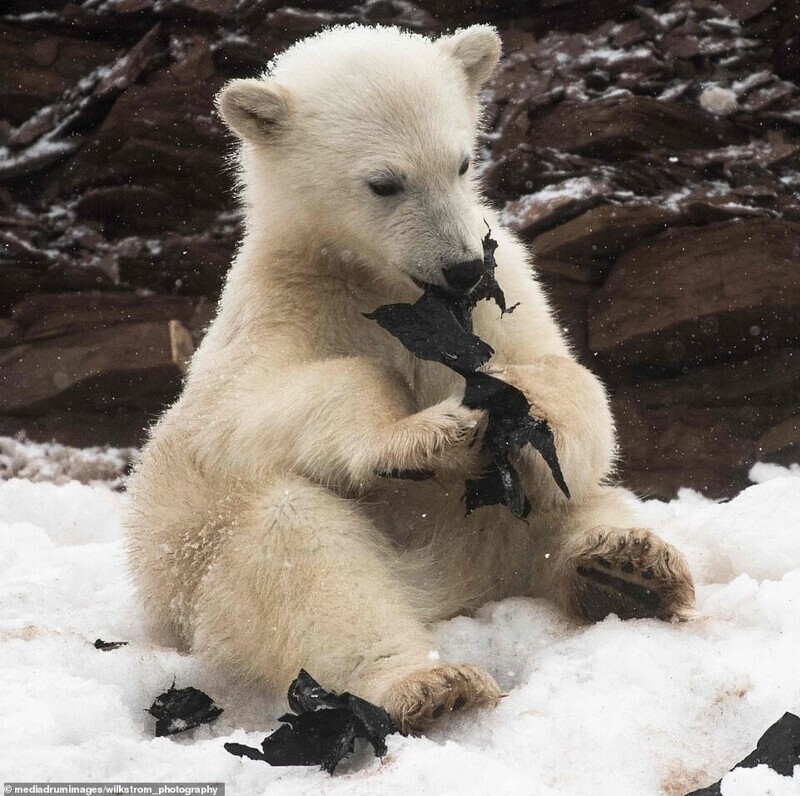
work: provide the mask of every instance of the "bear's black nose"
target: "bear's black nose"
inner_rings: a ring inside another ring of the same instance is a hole
[[[444,278],[449,288],[461,295],[465,295],[475,288],[480,282],[484,274],[484,263],[482,259],[476,259],[469,261],[460,263],[444,268],[443,273]]]

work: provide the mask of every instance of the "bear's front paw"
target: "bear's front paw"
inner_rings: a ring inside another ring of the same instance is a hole
[[[520,366],[490,363],[481,368],[485,373],[509,384],[521,392],[531,405],[530,414],[533,418],[546,421],[552,429],[554,423],[553,418],[554,413],[547,411],[542,404],[541,397],[537,392],[536,388],[541,386],[542,381],[547,379],[549,374],[543,373],[535,366]]]
[[[557,562],[556,577],[566,605],[577,614],[591,621],[597,621],[612,613],[623,619],[649,617],[664,619],[685,619],[693,614],[695,595],[692,577],[683,555],[676,549],[648,530],[599,527],[569,544]]]
[[[472,475],[481,471],[482,439],[486,423],[486,413],[482,410],[467,408],[455,399],[449,399],[406,418],[397,441],[398,448],[397,457],[402,464],[402,470],[428,471],[459,476]]]
[[[500,700],[501,692],[493,678],[478,667],[470,664],[434,666],[411,673],[392,686],[381,702],[403,734],[422,732],[435,719],[447,712],[481,706],[494,707]]]

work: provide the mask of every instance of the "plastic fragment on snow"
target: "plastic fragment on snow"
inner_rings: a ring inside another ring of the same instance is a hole
[[[117,641],[113,642],[105,641],[99,638],[95,640],[95,641],[93,646],[97,649],[104,651],[108,651],[117,649],[130,643],[126,641]]]
[[[260,750],[238,743],[225,743],[225,749],[233,755],[266,762],[274,766],[318,766],[332,775],[340,762],[354,751],[356,738],[364,739],[370,743],[376,756],[382,757],[387,751],[385,741],[387,735],[398,732],[387,712],[379,707],[347,692],[340,694],[324,690],[306,671],[302,670],[289,687],[288,702],[293,712],[279,717],[282,726],[264,739]]]
[[[169,690],[157,697],[147,712],[156,718],[156,736],[160,737],[179,733],[213,721],[224,711],[215,705],[212,699],[202,691],[191,687],[176,690],[174,681]]]
[[[756,749],[739,762],[732,770],[739,768],[754,768],[763,763],[780,775],[791,777],[795,766],[800,765],[800,716],[787,712],[764,733],[757,743]],[[709,786],[692,792],[686,796],[720,796],[722,779]]]

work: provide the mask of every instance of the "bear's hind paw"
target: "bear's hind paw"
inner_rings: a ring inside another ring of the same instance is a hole
[[[565,602],[577,614],[591,621],[598,621],[613,613],[624,619],[638,618],[687,619],[694,613],[694,584],[683,555],[652,532],[642,529],[597,528],[563,554],[559,568],[559,588],[565,589]]]

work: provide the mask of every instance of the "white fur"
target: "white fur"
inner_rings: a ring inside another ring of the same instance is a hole
[[[214,321],[192,361],[182,396],[158,421],[131,484],[130,559],[142,601],[155,624],[173,629],[187,646],[219,661],[231,673],[284,689],[302,666],[331,688],[348,689],[386,705],[406,730],[422,725],[440,706],[496,702],[496,685],[478,668],[432,664],[427,623],[512,594],[550,593],[571,605],[551,562],[598,525],[628,525],[629,517],[613,490],[603,485],[612,468],[616,443],[605,391],[595,377],[575,361],[532,273],[528,253],[481,198],[472,173],[457,175],[464,155],[473,152],[480,113],[477,92],[499,57],[499,38],[488,26],[476,26],[436,42],[390,28],[335,28],[299,43],[280,56],[260,80],[231,82],[218,101],[223,118],[242,139],[239,172],[247,226]],[[538,454],[525,450],[518,459],[535,512],[526,524],[498,506],[463,516],[464,477],[479,472],[482,413],[462,407],[463,380],[442,366],[417,360],[364,314],[387,302],[414,301],[420,292],[411,278],[441,284],[445,265],[480,257],[487,222],[497,240],[498,280],[515,312],[502,318],[496,306],[484,301],[475,313],[476,330],[497,351],[489,368],[526,391],[537,415],[550,421],[572,501],[564,500]],[[403,179],[405,191],[396,197],[375,197],[366,182],[388,171]],[[376,469],[435,469],[432,481],[412,482],[379,478]]]

